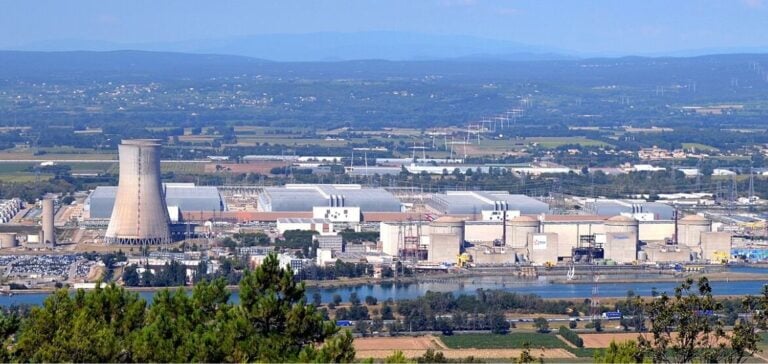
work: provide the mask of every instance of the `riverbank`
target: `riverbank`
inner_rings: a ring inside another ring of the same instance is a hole
[[[637,278],[631,277],[628,278],[600,276],[598,282],[603,283],[643,283],[666,282],[679,282],[688,278],[696,280],[702,277],[706,277],[711,281],[720,281],[724,282],[739,281],[748,281],[765,280],[768,284],[768,280],[765,274],[753,273],[719,272],[711,272],[709,273],[682,273],[671,275],[661,274],[657,276]],[[548,280],[552,284],[593,284],[595,280],[586,278],[570,280],[561,278]]]

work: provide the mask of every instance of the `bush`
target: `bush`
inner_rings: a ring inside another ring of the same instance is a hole
[[[581,348],[583,347],[583,340],[579,337],[577,333],[568,328],[564,326],[560,326],[558,334],[569,342],[578,347]]]
[[[576,329],[578,324],[577,323],[576,321],[572,320],[570,321],[569,322],[568,327],[571,329]]]

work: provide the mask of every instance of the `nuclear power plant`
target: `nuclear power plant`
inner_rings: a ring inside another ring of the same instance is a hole
[[[161,182],[160,165],[160,141],[152,139],[141,139],[139,140],[125,140],[118,146],[119,160],[119,181],[114,205],[105,236],[105,241],[110,244],[136,245],[155,244],[164,244],[172,242],[170,229],[169,225],[170,221],[163,189]]]

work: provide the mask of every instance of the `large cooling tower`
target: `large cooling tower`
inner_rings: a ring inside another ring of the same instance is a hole
[[[169,226],[170,221],[162,187],[160,175],[160,140],[142,139],[144,140],[124,140],[118,148],[119,156],[119,183],[114,206],[105,237],[106,243],[135,245],[148,244],[163,244],[172,242]]]
[[[51,199],[43,199],[41,203],[42,207],[42,237],[41,241],[46,244],[55,245],[56,243],[56,239],[54,227],[54,201]]]

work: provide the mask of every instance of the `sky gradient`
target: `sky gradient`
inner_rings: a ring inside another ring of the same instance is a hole
[[[567,0],[335,0],[225,1],[173,0],[164,1],[118,0],[82,0],[10,1],[0,0],[0,48],[11,49],[29,44],[63,39],[116,42],[128,44],[227,38],[252,35],[288,33],[391,31],[451,35],[468,35],[543,46],[575,52],[619,55],[632,54],[649,54],[701,49],[743,49],[768,47],[768,0],[597,0],[589,1]]]

